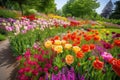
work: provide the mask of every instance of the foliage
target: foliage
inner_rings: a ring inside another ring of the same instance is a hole
[[[65,28],[60,27],[62,28],[58,28],[50,29],[48,28],[47,30],[47,28],[43,31],[42,31],[38,29],[34,30],[35,31],[30,31],[24,34],[21,34],[23,33],[16,35],[18,36],[12,36],[10,37],[11,47],[13,51],[14,55],[15,56],[22,55],[25,51],[27,48],[31,48],[31,46],[35,43],[33,42],[39,41],[42,43],[40,44],[44,44],[42,42],[47,38],[54,36],[57,34],[58,34],[59,31],[59,34],[64,32],[68,29],[70,28],[63,29]]]
[[[115,19],[120,19],[120,0],[116,1],[115,4],[116,5],[115,9],[111,15],[110,18]]]
[[[41,5],[36,8],[41,12],[48,13],[54,13],[56,8],[55,5],[56,7],[54,0],[41,0]]]
[[[1,34],[0,35],[0,41],[2,41],[6,39],[6,36],[5,36]]]
[[[93,15],[90,17],[91,16],[87,17],[89,19],[101,21],[111,23],[116,24],[120,24],[120,20],[118,19],[109,19],[99,16],[101,15],[95,14]]]
[[[14,12],[9,10],[0,9],[0,17],[7,18],[16,18],[17,16],[18,15]]]
[[[62,10],[66,17],[67,14],[71,14],[72,16],[71,12],[72,14],[72,10],[71,7],[72,9],[72,4],[74,1],[75,0],[70,0],[63,6]]]
[[[21,55],[25,52],[26,48],[28,48],[32,46],[35,41],[36,37],[36,35],[31,32],[33,31],[29,31],[27,34],[20,34],[16,36],[12,37],[10,37],[10,42],[11,48],[14,54],[12,55],[16,56]],[[22,36],[24,35],[24,37]]]
[[[99,8],[99,4],[95,1],[97,0],[90,0],[88,3],[88,0],[70,0],[67,2],[68,3],[64,5],[63,8],[63,12],[66,16],[66,14],[71,14],[72,16],[81,17],[85,16],[86,15],[90,15],[93,11],[94,13],[94,11],[98,6]]]
[[[24,15],[29,15],[38,13],[37,12],[37,10],[33,9],[29,9],[25,11]]]
[[[29,0],[23,0],[25,1],[19,0],[0,0],[0,5],[3,7],[5,7],[9,9],[13,9],[20,10],[22,13],[23,16],[24,10],[29,9],[35,9],[40,12],[47,13],[54,13],[56,9],[56,6],[54,0],[31,0],[33,1]]]
[[[59,11],[58,9],[55,13],[60,16],[63,16],[63,13],[61,9]]]
[[[7,35],[7,31],[4,29],[0,28],[0,34]]]

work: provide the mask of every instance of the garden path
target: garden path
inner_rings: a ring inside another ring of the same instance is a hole
[[[18,64],[15,59],[16,58],[12,56],[12,51],[10,49],[9,42],[8,38],[7,40],[3,41],[0,42],[0,80],[15,80],[16,73]]]

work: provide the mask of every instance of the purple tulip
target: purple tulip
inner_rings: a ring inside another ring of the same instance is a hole
[[[111,49],[112,47],[110,43],[103,41],[101,41],[102,44],[105,49]]]

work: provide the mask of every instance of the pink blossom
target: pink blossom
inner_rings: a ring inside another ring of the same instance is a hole
[[[21,68],[18,72],[19,74],[23,74],[25,72],[24,69],[25,68]]]
[[[48,72],[48,68],[43,68],[44,72]]]
[[[22,56],[19,56],[16,58],[19,62],[22,58]]]
[[[29,80],[29,78],[23,74],[17,77],[19,78],[17,79],[22,80]]]
[[[104,60],[107,61],[111,60],[113,57],[110,53],[105,52],[104,51],[101,55]]]
[[[33,75],[36,75],[37,77],[38,73],[38,70],[34,70],[32,71]]]
[[[31,50],[27,50],[24,55],[26,57],[24,58],[29,58],[31,54],[30,51]]]
[[[30,72],[31,68],[30,67],[26,67],[25,69],[24,67],[25,72]]]

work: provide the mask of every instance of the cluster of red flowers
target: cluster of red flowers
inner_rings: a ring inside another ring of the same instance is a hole
[[[120,47],[120,40],[116,39],[118,40],[114,40],[114,45]]]
[[[36,79],[36,77],[49,72],[50,68],[51,70],[52,68],[53,59],[55,55],[51,54],[53,55],[49,55],[49,54],[48,51],[45,51],[41,48],[36,48],[35,52],[36,50],[38,53],[36,54],[34,53],[33,55],[32,51],[29,50],[31,49],[27,49],[27,50],[24,55],[25,56],[21,56],[17,57],[17,62],[18,60],[21,64],[20,63],[20,68],[18,72],[18,77],[17,75],[18,79],[19,80],[34,80],[35,77]],[[46,54],[47,56],[48,54],[50,58],[45,58]],[[42,78],[43,76],[42,77],[38,77],[38,78]]]
[[[29,19],[31,21],[38,19],[34,17],[36,16],[33,14],[32,15],[24,16],[22,17]]]
[[[70,26],[77,26],[81,23],[77,21],[72,21],[74,20],[70,21]]]
[[[120,76],[120,59],[113,58],[113,60],[112,58],[109,62],[112,66],[113,69],[118,76]]]

